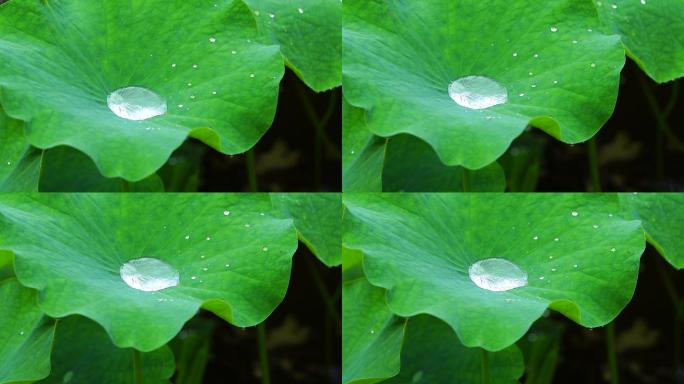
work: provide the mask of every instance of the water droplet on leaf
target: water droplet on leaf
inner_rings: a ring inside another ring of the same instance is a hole
[[[497,82],[489,78],[480,76],[468,76],[459,79],[451,83],[448,88],[449,96],[460,106],[471,109],[485,109],[496,105],[505,104],[508,99],[507,89]]]
[[[469,277],[477,286],[483,289],[496,292],[507,291],[512,289],[526,286],[528,282],[527,273],[514,263],[505,259],[499,258],[491,258],[478,261],[469,267]]]
[[[107,104],[110,110],[119,117],[124,119],[138,121],[147,119],[165,114],[167,110],[167,105],[165,100],[157,94],[147,89],[140,87],[127,87],[116,90],[107,96]]]
[[[177,286],[179,281],[179,272],[172,266],[158,259],[146,257],[132,260],[123,264],[120,268],[120,276],[125,283],[132,288],[146,292],[157,291]]]

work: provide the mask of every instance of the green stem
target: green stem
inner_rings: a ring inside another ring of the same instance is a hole
[[[485,349],[481,349],[481,383],[484,384],[490,384],[491,382],[491,377],[489,363],[489,353]]]
[[[134,383],[137,384],[142,384],[143,381],[142,377],[142,368],[141,355],[139,351],[135,349],[133,349],[133,361],[134,379]]]
[[[657,264],[662,280],[675,311],[673,326],[673,331],[674,335],[673,346],[674,352],[673,357],[675,370],[678,368],[682,360],[682,321],[684,321],[684,305],[678,294],[675,284],[667,269],[664,265],[665,263],[662,258]]]
[[[334,320],[337,327],[341,327],[340,316],[338,312],[336,304],[337,300],[334,300],[328,292],[325,284],[319,272],[314,264],[314,262],[311,258],[307,258],[307,266],[310,273],[318,291],[326,306],[326,309],[330,317]]]
[[[259,324],[258,324],[256,328],[257,332],[259,353],[260,364],[261,368],[262,380],[261,379],[262,384],[271,384],[268,356],[266,337],[266,332],[265,321]]]
[[[610,322],[606,327],[606,339],[607,353],[610,371],[611,384],[618,384],[619,380],[615,344],[615,333],[614,322]]]
[[[321,139],[323,144],[330,153],[334,155],[337,159],[341,158],[341,153],[339,149],[328,137],[325,129],[339,106],[339,92],[335,91],[331,94],[327,108],[322,117],[320,119],[317,114],[316,109],[310,99],[304,85],[299,85],[297,93],[301,101],[309,120]]]
[[[471,179],[471,171],[465,168],[463,168],[463,182],[462,180],[463,188],[463,192],[469,192],[472,190]]]
[[[245,155],[246,159],[246,165],[248,178],[249,188],[250,192],[258,192],[258,184],[255,166],[255,159],[254,150],[253,148],[247,151]]]
[[[594,137],[588,141],[588,148],[587,146],[590,167],[591,175],[592,180],[593,192],[601,192],[602,190],[600,176],[600,171],[598,161],[598,151],[597,146],[596,137]]]

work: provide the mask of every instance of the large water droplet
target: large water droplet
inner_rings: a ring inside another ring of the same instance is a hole
[[[120,267],[120,275],[122,279],[126,284],[135,289],[148,292],[153,291],[157,291],[177,286],[179,282],[179,273],[175,268],[164,262],[158,259],[145,257],[128,261]]]
[[[167,105],[165,100],[157,94],[147,89],[139,87],[125,87],[112,92],[107,99],[107,103],[110,110],[119,117],[129,120],[140,121],[165,114],[167,110]]]
[[[528,277],[526,272],[517,265],[505,259],[499,258],[491,258],[478,261],[470,266],[469,271],[469,277],[477,286],[483,289],[499,292],[521,287],[526,286],[528,282]]]
[[[506,88],[490,78],[479,76],[468,76],[459,79],[451,83],[448,89],[449,95],[458,105],[471,109],[485,109],[496,105],[505,104],[508,99],[508,94]]]

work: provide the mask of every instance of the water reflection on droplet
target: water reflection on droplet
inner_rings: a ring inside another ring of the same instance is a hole
[[[505,104],[508,100],[508,93],[505,87],[493,80],[489,78],[481,76],[468,76],[459,79],[451,83],[448,88],[449,96],[460,106],[471,109],[484,109],[492,107],[496,105]]]
[[[145,258],[133,259],[123,264],[120,268],[120,275],[123,281],[129,286],[135,289],[148,292],[162,290],[168,288],[177,286],[179,281],[179,273],[175,268],[159,259],[144,257]]]
[[[507,291],[512,289],[526,286],[528,282],[528,277],[527,273],[514,263],[505,259],[499,258],[491,258],[478,261],[469,267],[469,278],[480,288],[496,292]]]
[[[126,87],[117,90],[108,95],[107,100],[107,104],[110,110],[119,117],[124,119],[138,121],[147,119],[165,114],[167,110],[167,103],[161,96],[147,89],[140,87]]]

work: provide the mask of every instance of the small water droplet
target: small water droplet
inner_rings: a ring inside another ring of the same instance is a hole
[[[533,57],[535,58],[539,58],[539,54],[534,54]]]
[[[459,79],[451,83],[448,87],[448,93],[452,100],[462,107],[479,110],[506,103],[508,99],[507,89],[497,82],[489,78],[481,76],[468,76]]]
[[[230,267],[230,264],[225,264],[225,267],[228,268]]]
[[[576,211],[572,211],[571,214],[573,217],[576,217],[580,214]]]
[[[198,278],[195,276],[191,276],[191,280],[195,280]]]
[[[301,14],[305,13],[303,12],[305,11],[301,8],[298,8],[298,12]]]
[[[175,63],[171,65],[172,68],[176,68],[177,66]]]
[[[556,268],[552,268],[551,270],[552,272],[556,272],[558,270]]]
[[[196,64],[192,65],[193,70],[194,69],[197,69],[199,67],[197,66],[199,65]]]
[[[167,105],[165,100],[157,94],[145,88],[139,87],[126,87],[117,90],[109,94],[107,98],[107,105],[112,112],[119,117],[124,119],[138,121],[144,120],[165,114],[167,110]]]
[[[642,0],[639,2],[643,5],[646,5],[646,0]]]
[[[595,224],[591,226],[595,229],[598,229],[599,227],[599,225]]]
[[[556,26],[552,26],[550,29],[550,31],[554,33],[558,31],[558,28]]]
[[[614,247],[610,249],[611,252],[615,252],[616,250],[616,248]]]
[[[558,242],[560,239],[558,238],[554,238],[554,241]]]
[[[534,236],[533,239],[534,240],[538,240],[539,237],[538,236]]]
[[[210,37],[209,40],[210,43],[214,43],[216,42],[216,38],[212,37]]]
[[[518,55],[518,53],[516,52],[512,54],[513,57],[517,57]]]
[[[618,5],[617,4],[613,4],[612,3],[611,8],[616,9],[618,8]]]
[[[157,291],[177,286],[179,281],[179,272],[172,266],[156,258],[143,257],[138,259],[129,260],[120,267],[120,276],[125,283],[132,288],[146,292]]]
[[[271,13],[269,13],[269,17],[273,19],[274,17],[275,19],[275,14]]]
[[[211,239],[210,235],[209,237],[208,235],[206,238],[207,241],[210,241]]]
[[[209,268],[205,267],[204,266],[203,271],[207,272],[205,271],[208,271],[208,269]]]
[[[228,210],[224,210],[223,213],[224,216],[228,216],[230,215],[230,211]]]
[[[262,250],[263,251],[265,252],[268,251],[268,247],[263,247]]]
[[[596,64],[594,63],[593,62],[590,66],[592,67],[590,68],[596,68]]]
[[[252,226],[249,224],[245,224],[243,225],[247,228],[250,228]]]
[[[514,263],[505,259],[499,258],[490,258],[478,261],[469,267],[469,278],[479,287],[486,290],[498,292],[511,290],[517,288],[527,286],[527,273]]]
[[[539,279],[539,280],[543,280],[546,278],[544,276],[540,276]]]
[[[254,78],[255,76],[256,75],[252,73],[251,75],[250,73],[250,78]]]
[[[574,264],[573,266],[574,268],[578,268],[578,264]]]
[[[186,235],[185,238],[187,240],[191,239],[190,238],[190,235]]]
[[[62,384],[66,384],[70,382],[73,379],[74,373],[73,371],[69,371],[65,373],[62,379]]]

